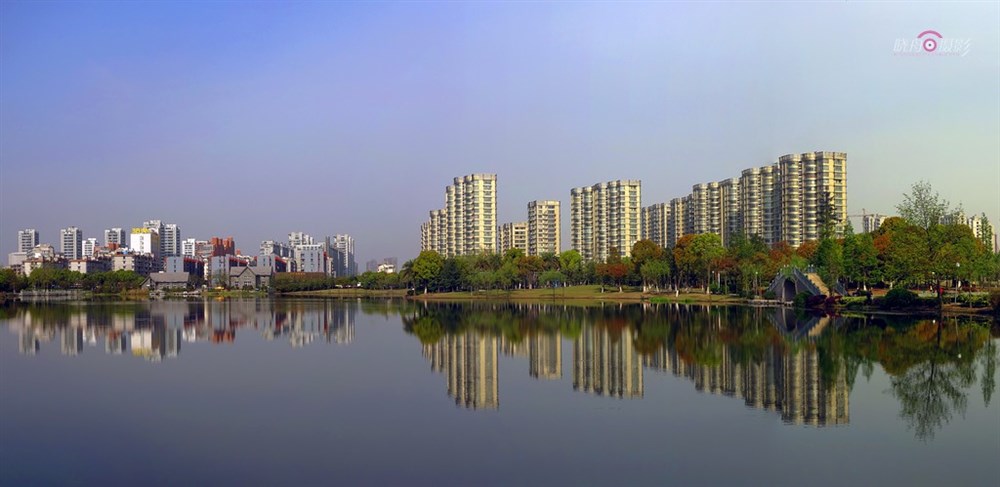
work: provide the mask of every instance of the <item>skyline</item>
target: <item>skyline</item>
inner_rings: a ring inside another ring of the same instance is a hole
[[[442,206],[442,190],[453,177],[476,173],[497,173],[497,224],[526,220],[529,200],[558,200],[567,208],[571,188],[617,179],[643,180],[642,207],[686,195],[693,185],[738,176],[741,170],[774,162],[781,155],[822,149],[849,153],[848,213],[893,213],[912,183],[926,179],[950,203],[1000,222],[1000,36],[993,21],[1000,15],[998,4],[758,5],[612,4],[274,4],[144,5],[4,2],[0,10],[0,254],[12,253],[17,229],[37,228],[43,241],[58,245],[58,230],[73,225],[101,241],[104,228],[137,226],[151,217],[180,224],[183,238],[233,235],[244,253],[254,253],[262,240],[283,238],[289,231],[356,237],[359,262],[394,255],[405,261],[419,253],[419,228],[430,209]],[[894,56],[894,43],[929,29],[972,41],[966,57]],[[563,216],[562,241],[567,245],[569,225]]]

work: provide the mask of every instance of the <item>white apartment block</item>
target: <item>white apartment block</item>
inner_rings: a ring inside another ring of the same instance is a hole
[[[169,256],[177,256],[182,255],[182,244],[180,228],[177,224],[167,224],[163,226],[163,230],[160,235],[161,239],[161,247],[164,257]]]
[[[189,238],[182,241],[181,246],[181,255],[194,258],[196,254],[197,242],[195,238]]]
[[[315,243],[313,238],[307,234],[303,232],[290,232],[288,238],[288,243],[289,247],[294,248],[300,245],[311,245]]]
[[[561,215],[560,202],[556,200],[536,200],[528,203],[527,254],[536,256],[545,253],[552,253],[557,254],[561,252]]]
[[[60,231],[61,252],[66,259],[78,259],[82,257],[82,245],[83,239],[82,234],[82,230],[76,227],[68,227]]]
[[[590,186],[571,189],[571,245],[586,260],[604,261],[610,256],[613,248],[622,257],[630,255],[632,245],[641,238],[641,182],[637,180],[617,180]]]
[[[29,253],[35,246],[39,245],[39,234],[37,230],[33,229],[18,230],[18,241],[17,252]]]
[[[671,204],[667,203],[658,203],[642,209],[642,234],[641,238],[645,240],[650,240],[662,247],[668,247],[669,226],[671,218]]]
[[[834,216],[839,222],[836,233],[840,236],[844,224],[847,220],[846,166],[846,154],[837,152],[814,152],[810,153],[781,155],[778,162],[780,173],[780,239],[796,247],[806,241],[821,238],[821,223],[818,219],[827,200],[833,205]]]
[[[496,253],[497,249],[497,238],[496,234],[497,222],[497,179],[495,174],[473,174],[454,178],[452,185],[446,187],[445,207],[439,210],[430,211],[430,220],[421,227],[421,236],[422,250],[433,250],[445,256],[468,255],[484,252]]]
[[[113,228],[104,230],[104,237],[105,247],[110,247],[112,243],[121,247],[127,246],[128,242],[126,238],[126,234],[123,228]]]
[[[839,236],[847,219],[846,173],[847,169],[846,154],[839,151],[781,155],[777,163],[742,171],[741,176],[717,182],[695,184],[688,196],[671,200],[665,240],[667,247],[673,247],[681,236],[688,234],[713,233],[720,235],[724,244],[728,244],[733,236],[739,233],[749,236],[759,236],[770,246],[782,240],[795,247],[806,241],[820,239],[822,228],[821,216],[826,205],[832,205],[834,218],[838,221],[834,231]]]
[[[97,238],[88,238],[82,241],[82,258],[89,258],[94,256],[96,251],[97,245]]]
[[[144,227],[136,227],[131,230],[129,248],[134,252],[140,254],[150,254],[156,257],[160,257],[160,236],[154,228]]]
[[[863,214],[862,219],[862,229],[863,233],[870,233],[878,230],[888,217],[888,216],[877,214]]]
[[[327,244],[330,252],[337,254],[335,272],[338,277],[345,277],[357,275],[357,266],[355,258],[355,240],[348,234],[339,234],[332,237],[327,237]]]
[[[498,253],[503,254],[509,250],[514,248],[522,250],[527,254],[528,248],[528,222],[516,222],[512,223],[507,223],[503,224],[498,227]]]

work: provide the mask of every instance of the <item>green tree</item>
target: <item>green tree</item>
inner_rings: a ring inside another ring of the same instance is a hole
[[[679,270],[697,282],[700,276],[705,276],[704,285],[706,293],[710,292],[711,276],[712,272],[718,265],[725,253],[719,235],[710,233],[687,235],[679,239],[674,249],[674,257]]]
[[[569,281],[576,283],[581,283],[584,272],[582,258],[578,251],[574,250],[568,250],[559,254],[559,270],[566,275]]]
[[[7,268],[5,269],[0,269],[0,292],[17,292],[24,288],[24,283],[20,273],[13,269]]]
[[[816,266],[821,278],[832,287],[844,275],[844,265],[843,250],[841,245],[836,239],[827,237],[821,240],[810,262]]]
[[[981,231],[980,238],[987,252],[993,252],[997,249],[993,249],[993,229],[991,224],[985,213],[981,213]]]
[[[444,264],[444,259],[437,252],[430,250],[423,250],[413,262],[412,265],[412,278],[416,285],[424,288],[424,293],[426,294],[430,285],[435,282],[443,270]]]
[[[636,241],[631,250],[631,260],[634,267],[637,271],[646,263],[650,261],[662,259],[664,253],[664,249],[651,240],[647,239]]]
[[[876,232],[874,244],[879,253],[882,277],[892,286],[897,282],[904,281],[912,282],[925,280],[930,277],[929,249],[927,243],[927,232],[922,228],[912,224],[900,218],[890,218],[885,220]]]
[[[871,233],[855,234],[849,223],[845,228],[845,234],[843,246],[844,275],[850,280],[861,284],[862,288],[867,288],[868,283],[877,278],[878,254],[874,244],[874,240]]]
[[[643,279],[644,293],[646,290],[646,286],[653,285],[657,293],[663,285],[664,287],[669,281],[671,267],[669,262],[662,258],[660,259],[646,261],[640,268],[640,273]]]
[[[945,200],[941,199],[937,192],[934,192],[929,182],[919,181],[912,185],[910,194],[904,194],[904,200],[896,208],[902,218],[912,225],[928,230],[932,225],[940,223],[942,218],[949,213],[949,203]]]
[[[539,282],[547,287],[551,287],[558,283],[564,283],[566,279],[564,275],[557,270],[545,270],[539,277]]]

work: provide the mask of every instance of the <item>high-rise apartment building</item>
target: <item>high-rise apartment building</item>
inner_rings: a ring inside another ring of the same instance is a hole
[[[334,271],[337,277],[347,277],[357,275],[357,265],[355,259],[355,241],[349,234],[340,234],[333,237],[327,237],[326,242],[329,254],[334,257]]]
[[[315,243],[313,238],[307,234],[303,232],[290,232],[288,238],[288,243],[289,247],[294,248],[299,245],[311,245]]]
[[[61,251],[65,258],[70,259],[78,259],[82,257],[82,245],[83,241],[82,230],[76,227],[68,227],[60,231]]]
[[[780,217],[781,239],[796,247],[806,241],[820,239],[823,222],[820,221],[827,205],[832,206],[832,215],[838,224],[835,229],[837,235],[841,234],[843,225],[847,220],[846,169],[846,154],[835,152],[814,152],[799,154],[789,154],[780,157],[778,162],[780,171]]]
[[[724,244],[728,244],[734,235],[760,236],[769,246],[783,240],[795,247],[806,241],[820,239],[823,229],[823,215],[832,216],[834,233],[839,236],[847,219],[846,178],[846,154],[839,152],[820,152],[783,155],[775,164],[743,170],[740,177],[717,182],[695,184],[688,196],[671,200],[666,242],[668,247],[674,246],[681,236],[688,234],[713,233],[720,235]]]
[[[192,257],[196,256],[197,241],[195,238],[189,238],[182,241],[181,246],[181,256]]]
[[[642,208],[642,234],[641,238],[645,240],[650,240],[662,247],[668,247],[669,235],[669,229],[671,218],[671,205],[667,203],[659,203],[646,207]]]
[[[39,234],[37,230],[33,229],[18,230],[18,241],[17,252],[29,253],[34,247],[39,246]]]
[[[876,214],[863,214],[862,219],[862,231],[865,233],[870,233],[875,231],[879,229],[882,224],[888,217],[884,215]]]
[[[157,258],[161,257],[160,252],[161,247],[160,242],[160,237],[156,228],[145,227],[136,227],[132,229],[130,236],[130,242],[129,246],[132,251],[141,254],[150,254]]]
[[[641,238],[641,182],[637,180],[617,180],[586,187],[572,188],[571,193],[571,247],[578,251],[585,260],[607,260],[613,249],[621,257],[630,255],[632,245]]]
[[[439,210],[430,211],[430,220],[421,226],[421,238],[422,250],[433,250],[445,256],[468,255],[483,252],[497,252],[496,220],[497,179],[495,174],[472,174],[462,177],[455,177],[452,184],[445,189],[445,207]]]
[[[167,224],[163,226],[163,230],[161,234],[161,245],[163,256],[178,256],[182,255],[182,244],[180,228],[177,224]]]
[[[124,228],[112,228],[104,230],[104,237],[105,247],[110,247],[114,246],[119,247],[127,246],[128,242]]]
[[[560,202],[556,200],[536,200],[528,203],[527,240],[527,254],[536,256],[545,253],[552,253],[557,254],[561,252],[561,219]]]
[[[502,224],[498,228],[498,252],[502,254],[506,253],[509,249],[519,249],[527,254],[528,248],[528,222],[515,222]]]
[[[81,258],[89,258],[94,256],[96,251],[97,245],[97,238],[88,238],[82,241],[82,249]]]
[[[670,210],[667,216],[667,226],[666,247],[673,248],[679,239],[686,234],[686,216],[687,209],[685,203],[687,198],[675,198],[670,201]]]

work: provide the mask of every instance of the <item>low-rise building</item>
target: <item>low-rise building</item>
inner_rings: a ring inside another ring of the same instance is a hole
[[[112,259],[107,257],[100,258],[91,258],[73,259],[68,262],[68,270],[78,272],[84,274],[89,274],[107,272],[112,269]]]
[[[249,267],[235,267],[230,269],[229,274],[229,283],[230,287],[240,289],[250,288],[257,289],[267,288],[270,284],[271,278],[273,275],[273,268],[269,267],[247,266]]]
[[[136,253],[123,253],[112,256],[112,270],[116,271],[123,270],[135,272],[140,275],[147,276],[156,271],[158,267],[158,260],[151,254],[146,253],[142,254]]]
[[[150,274],[143,286],[151,290],[182,289],[186,289],[190,281],[190,274],[183,272],[159,272]]]

